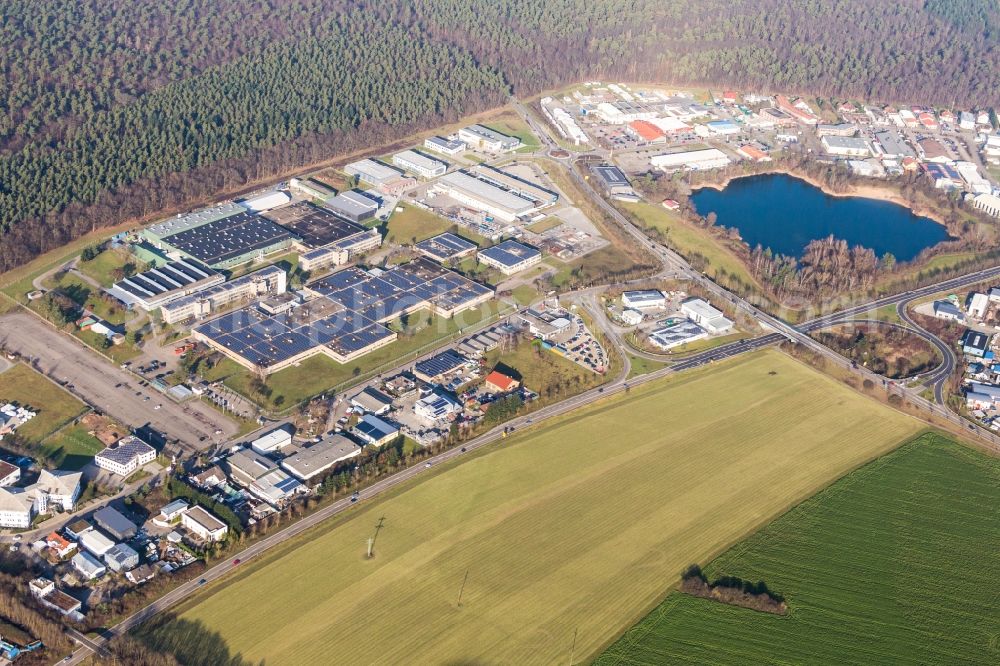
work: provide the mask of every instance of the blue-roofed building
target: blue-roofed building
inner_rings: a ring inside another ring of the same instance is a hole
[[[369,414],[361,418],[352,430],[355,435],[363,441],[370,445],[379,446],[390,443],[400,435],[400,428],[395,424],[373,415]]]
[[[962,340],[963,352],[968,355],[981,358],[986,354],[989,348],[990,335],[970,329],[968,329]]]
[[[542,256],[539,250],[513,240],[506,240],[492,247],[479,251],[478,256],[481,262],[497,268],[506,275],[510,275],[526,269],[540,262]]]
[[[735,123],[729,120],[716,120],[705,123],[710,133],[717,135],[731,135],[738,134],[740,130],[739,126]]]

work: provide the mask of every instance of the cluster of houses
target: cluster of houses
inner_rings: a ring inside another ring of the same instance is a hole
[[[1000,365],[997,361],[993,344],[1000,314],[1000,289],[994,287],[986,292],[973,292],[969,294],[963,308],[957,296],[950,296],[946,299],[935,301],[931,307],[934,315],[938,318],[968,325],[961,338],[961,349],[966,363],[965,368],[964,388],[966,407],[973,416],[995,430],[1000,430]]]

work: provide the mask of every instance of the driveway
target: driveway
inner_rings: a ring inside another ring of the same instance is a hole
[[[187,450],[202,450],[237,433],[237,424],[196,399],[179,405],[150,387],[139,387],[137,379],[79,341],[55,329],[32,314],[20,310],[0,317],[0,343],[34,361],[35,367],[58,382],[66,382],[69,390],[95,409],[105,413],[134,428],[138,428],[148,424],[171,439],[178,439]]]

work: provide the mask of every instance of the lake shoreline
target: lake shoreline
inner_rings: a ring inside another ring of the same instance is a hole
[[[948,225],[937,212],[924,206],[916,207],[899,195],[894,189],[887,185],[879,184],[852,185],[850,191],[844,192],[837,192],[832,190],[823,182],[807,174],[794,170],[777,167],[754,173],[729,175],[721,183],[702,183],[691,187],[692,195],[700,189],[711,189],[722,191],[735,180],[757,176],[782,175],[801,180],[819,189],[824,193],[832,197],[843,198],[862,198],[882,201],[901,206],[909,210],[915,215],[927,218],[947,229]]]

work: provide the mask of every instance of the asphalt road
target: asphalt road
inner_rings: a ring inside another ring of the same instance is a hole
[[[52,379],[68,382],[67,389],[94,408],[115,418],[124,424],[139,427],[148,424],[168,437],[178,439],[186,448],[200,450],[231,437],[238,431],[237,424],[196,399],[179,405],[150,387],[140,388],[136,378],[74,338],[65,334],[28,312],[16,311],[0,317],[0,343],[27,358],[37,359],[35,366]],[[114,388],[119,384],[125,384],[129,387]]]

